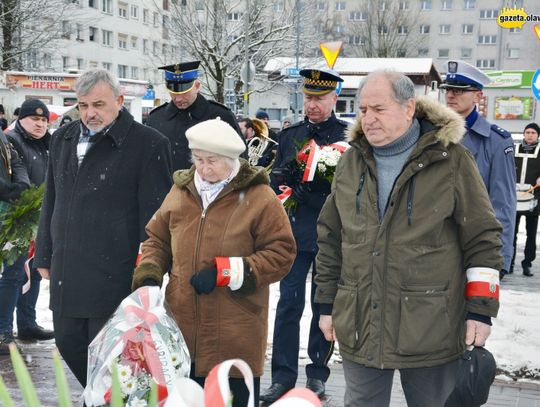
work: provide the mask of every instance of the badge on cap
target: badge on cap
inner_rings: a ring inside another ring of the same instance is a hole
[[[456,61],[451,61],[449,62],[448,63],[448,73],[455,73],[457,72],[458,64]]]
[[[43,113],[43,109],[42,109],[38,107],[35,112],[36,112],[36,115],[41,116]]]

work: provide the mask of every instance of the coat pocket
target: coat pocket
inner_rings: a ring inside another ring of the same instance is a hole
[[[397,353],[403,355],[422,355],[434,353],[449,349],[452,335],[447,307],[447,290],[443,287],[421,287],[408,287],[402,290],[400,301],[401,306],[397,349]]]
[[[358,291],[356,286],[351,286],[338,284],[338,288],[334,302],[333,308],[332,319],[333,325],[335,329],[339,344],[342,344],[352,349],[355,348],[359,338],[357,327],[358,327],[358,317],[357,313],[358,301]]]

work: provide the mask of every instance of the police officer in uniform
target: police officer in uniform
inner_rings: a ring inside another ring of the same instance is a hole
[[[185,132],[189,128],[200,122],[218,117],[228,123],[240,134],[240,130],[233,114],[227,107],[212,100],[208,100],[199,93],[201,86],[198,69],[201,61],[193,61],[157,68],[165,71],[166,86],[171,97],[171,101],[160,106],[150,112],[146,125],[156,129],[169,138],[172,147],[173,171],[180,169],[187,169],[191,167],[190,154]]]
[[[444,82],[440,87],[445,93],[446,105],[461,115],[465,121],[467,131],[462,142],[474,156],[480,173],[486,186],[497,218],[504,228],[501,237],[503,248],[504,266],[500,275],[501,279],[510,270],[513,254],[513,237],[516,212],[516,179],[513,141],[510,133],[496,125],[492,125],[478,113],[476,105],[483,97],[482,88],[490,82],[490,78],[478,69],[462,61],[450,60],[447,64],[447,74]]]
[[[305,288],[308,271],[312,267],[311,306],[313,315],[311,321],[309,336],[308,351],[311,363],[306,366],[307,382],[306,386],[322,398],[325,392],[325,384],[330,373],[327,364],[333,350],[333,342],[326,341],[318,326],[319,316],[319,305],[314,303],[314,292],[315,258],[317,251],[316,238],[316,227],[318,215],[330,191],[330,182],[316,178],[310,182],[300,183],[302,176],[296,164],[296,157],[300,147],[312,139],[319,145],[327,145],[344,140],[347,123],[336,118],[333,111],[338,97],[336,90],[342,79],[336,71],[323,69],[302,69],[299,74],[304,77],[303,91],[305,119],[281,131],[277,136],[280,141],[271,175],[271,182],[274,189],[279,192],[279,186],[286,185],[292,188],[294,198],[298,204],[295,209],[290,211],[289,216],[297,246],[297,256],[290,272],[280,283],[280,297],[277,308],[273,338],[272,371],[272,384],[259,398],[266,403],[273,403],[289,390],[295,386],[298,374],[298,362],[300,329],[299,325],[305,302]]]

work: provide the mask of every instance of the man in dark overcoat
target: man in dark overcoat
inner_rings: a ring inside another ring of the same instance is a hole
[[[233,127],[242,136],[234,115],[226,106],[212,100],[208,100],[200,94],[201,85],[198,68],[201,61],[195,61],[166,66],[158,68],[164,70],[166,86],[171,98],[170,102],[163,104],[151,111],[146,124],[156,129],[169,138],[172,150],[173,171],[180,169],[189,169],[192,165],[190,152],[185,134],[186,130],[198,123],[219,117]]]
[[[107,70],[95,69],[84,73],[77,81],[76,88],[80,118],[60,128],[52,135],[45,193],[36,244],[35,265],[42,276],[50,279],[50,307],[52,311],[56,344],[67,364],[82,385],[86,385],[87,367],[87,347],[123,299],[130,294],[131,281],[140,243],[146,239],[145,226],[160,205],[172,185],[170,144],[166,137],[154,130],[136,122],[131,114],[124,107],[118,81]]]

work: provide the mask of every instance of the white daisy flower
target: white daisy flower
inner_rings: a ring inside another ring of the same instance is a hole
[[[128,402],[127,407],[147,407],[147,405],[148,405],[146,400],[137,398],[138,397],[134,397],[133,399]]]
[[[119,364],[117,367],[119,379],[121,383],[123,383],[130,380],[132,376],[132,371],[130,366],[124,365]]]

